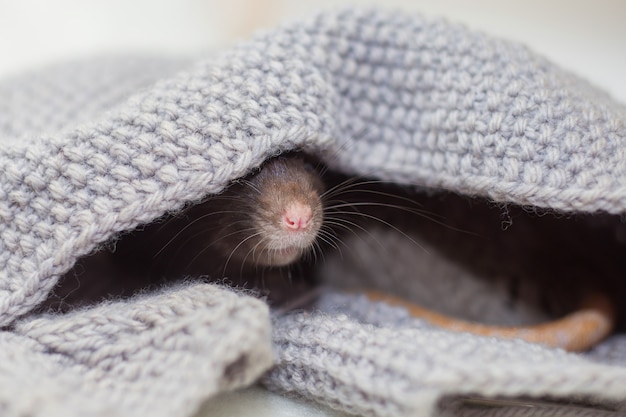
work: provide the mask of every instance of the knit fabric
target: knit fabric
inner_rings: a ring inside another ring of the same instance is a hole
[[[131,303],[107,303],[91,309],[64,316],[47,316],[31,317],[17,322],[12,332],[4,332],[2,342],[3,368],[1,384],[0,405],[3,415],[32,416],[100,415],[105,416],[153,415],[158,416],[193,415],[204,398],[251,383],[272,364],[272,356],[267,306],[260,301],[241,296],[227,289],[205,284],[180,286],[166,293],[137,298]]]
[[[123,58],[113,75],[96,62],[65,67],[8,80],[0,89],[0,323],[5,326],[1,338],[0,408],[6,416],[37,415],[191,415],[206,397],[257,381],[273,362],[269,312],[259,300],[211,284],[187,284],[58,316],[32,313],[73,263],[114,236],[220,190],[273,155],[297,148],[316,154],[338,171],[482,196],[497,201],[567,211],[623,213],[626,208],[626,108],[582,81],[519,45],[495,39],[446,22],[398,13],[350,10],[322,14],[261,35],[217,57],[192,64],[151,60],[150,71],[136,70]],[[464,394],[488,396],[540,396],[588,401],[618,408],[626,395],[626,369],[615,359],[613,365],[528,344],[455,334],[429,328],[394,312],[387,315],[357,296],[331,309],[277,316],[272,320],[274,367],[262,380],[275,390],[292,392],[352,413],[376,416],[432,416],[441,398]],[[624,340],[617,338],[607,350],[616,359]]]

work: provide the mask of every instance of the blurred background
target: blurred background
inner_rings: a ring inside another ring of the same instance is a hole
[[[609,91],[616,98],[626,104],[626,0],[537,0],[515,1],[487,0],[390,0],[369,1],[317,0],[262,0],[119,0],[0,0],[0,78],[49,63],[102,53],[145,52],[170,55],[196,54],[222,47],[247,37],[260,28],[270,28],[285,20],[306,17],[318,10],[345,5],[371,6],[375,5],[448,18],[484,32],[521,42],[554,61]]]

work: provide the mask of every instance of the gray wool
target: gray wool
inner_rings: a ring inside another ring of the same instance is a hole
[[[614,362],[625,342],[615,338],[606,349],[613,365],[520,342],[495,340],[435,330],[384,308],[376,318],[363,313],[362,298],[344,299],[349,307],[271,317],[266,306],[256,299],[213,284],[187,284],[58,316],[32,313],[74,262],[117,234],[220,190],[273,155],[292,149],[306,149],[347,174],[374,174],[381,179],[445,189],[500,201],[567,211],[623,213],[626,208],[626,107],[520,45],[495,39],[440,20],[376,10],[322,13],[306,21],[288,24],[239,45],[216,58],[195,62],[107,60],[106,72],[100,62],[73,64],[13,78],[0,85],[0,322],[6,329],[0,336],[0,409],[5,416],[80,416],[191,415],[206,398],[262,379],[271,389],[298,394],[345,411],[367,416],[431,416],[442,398],[456,395],[509,396],[540,396],[588,401],[614,406],[626,397],[626,368]]]

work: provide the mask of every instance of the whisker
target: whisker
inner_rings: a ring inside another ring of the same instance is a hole
[[[331,240],[330,237],[331,236],[328,232],[321,229],[318,232],[317,240],[318,239],[323,241],[323,242],[336,249],[339,249],[336,243]],[[317,241],[312,242],[317,244]]]
[[[229,256],[226,261],[222,275],[226,274],[227,267],[232,257],[237,250],[242,245],[247,241],[261,234],[262,233],[258,232],[247,237],[240,242],[231,252]]]
[[[259,194],[262,195],[263,193],[256,185],[249,180],[245,179],[242,179],[241,182],[255,191]]]
[[[197,218],[187,224],[172,237],[157,253],[153,255],[153,259],[157,257],[161,253],[171,244],[183,233],[191,227],[199,222],[208,218],[211,216],[218,214],[243,214],[238,211],[229,211],[223,210],[225,211],[219,211],[208,213]]]
[[[403,196],[391,193],[378,190],[366,189],[355,189],[351,187],[348,189],[343,189],[335,195],[347,194],[352,193],[364,193],[378,195],[391,198],[397,200],[408,202],[409,204],[417,206],[421,208],[422,204],[415,200],[408,197]]]
[[[343,214],[360,216],[374,220],[386,225],[401,234],[410,241],[414,243],[418,247],[425,251],[425,253],[430,254],[426,249],[407,234],[392,224],[386,221],[375,216],[364,213],[357,212],[343,211],[339,211],[334,214]],[[367,231],[364,228],[359,226],[363,231]]]
[[[330,225],[334,225],[338,227],[342,227],[350,232],[359,239],[363,240],[363,237],[356,232],[353,228],[357,228],[366,234],[378,244],[382,249],[386,251],[386,247],[376,238],[376,236],[365,228],[354,222],[344,219],[336,219],[336,221],[329,222]],[[352,252],[352,248],[351,248],[343,242],[340,241],[344,246],[349,248]],[[340,220],[346,224],[339,223]]]
[[[253,257],[253,259],[255,259],[255,255],[256,249],[263,241],[263,239],[261,239],[247,252],[243,259],[241,263],[240,270],[240,277],[243,276],[244,265],[245,265],[248,258],[251,254]],[[257,263],[255,264],[256,268],[257,273],[258,271],[259,264]],[[262,270],[262,274],[264,275],[264,270]]]
[[[414,214],[450,230],[474,236],[480,236],[479,234],[452,226],[440,220],[430,217],[427,211],[413,209],[405,206],[386,203],[370,202],[364,202],[348,203],[342,202],[344,203],[329,206],[328,209],[333,209],[347,207],[367,206],[374,207],[379,207],[392,208]],[[444,216],[438,216],[444,219]]]
[[[350,177],[337,184],[323,192],[319,197],[323,200],[329,197],[333,197],[336,192],[340,191],[349,187],[362,185],[360,183],[356,183],[356,185],[351,185],[360,179],[357,177]]]

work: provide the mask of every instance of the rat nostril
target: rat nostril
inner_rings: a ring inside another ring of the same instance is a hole
[[[308,228],[312,218],[312,210],[310,206],[305,204],[297,203],[293,203],[286,208],[284,212],[283,219],[283,223],[287,229],[296,230],[300,230]]]

